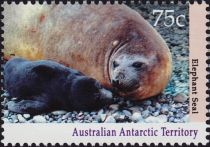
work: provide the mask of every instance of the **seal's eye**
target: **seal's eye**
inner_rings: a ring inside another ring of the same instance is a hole
[[[144,63],[140,62],[135,62],[131,65],[136,68],[141,68]]]
[[[113,63],[113,68],[115,68],[119,66],[119,65],[115,60]]]

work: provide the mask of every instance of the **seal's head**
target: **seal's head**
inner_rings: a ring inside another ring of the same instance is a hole
[[[170,77],[171,71],[171,65],[170,56],[167,50],[164,54],[162,50],[148,47],[148,43],[142,42],[143,40],[136,39],[128,42],[124,43],[113,53],[110,59],[109,66],[109,71],[110,81],[113,87],[122,95],[128,96],[130,97],[134,95],[142,99],[159,94],[166,86]]]

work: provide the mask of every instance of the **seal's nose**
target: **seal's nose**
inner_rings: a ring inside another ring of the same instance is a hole
[[[119,80],[117,78],[116,80],[112,80],[111,82],[114,87],[115,87],[119,86]]]

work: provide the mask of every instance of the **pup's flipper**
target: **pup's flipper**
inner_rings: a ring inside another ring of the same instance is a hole
[[[17,113],[24,113],[35,114],[39,114],[44,112],[49,111],[49,106],[45,103],[40,101],[30,100],[22,100],[18,102],[12,101],[8,102],[7,105],[9,110]]]

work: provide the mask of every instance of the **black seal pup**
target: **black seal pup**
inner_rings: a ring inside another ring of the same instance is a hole
[[[58,109],[69,110],[79,110],[90,111],[94,109],[98,109],[104,105],[112,102],[112,93],[102,87],[100,83],[94,79],[86,76],[80,72],[76,70],[66,67],[56,62],[47,60],[31,61],[26,60],[21,58],[15,58],[10,60],[5,64],[4,71],[4,80],[5,88],[12,97],[17,97],[17,101],[12,101],[8,102],[8,109],[13,112],[22,113],[37,114],[54,110]]]

